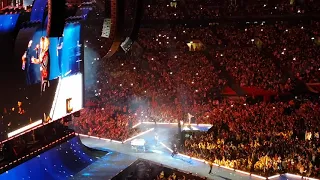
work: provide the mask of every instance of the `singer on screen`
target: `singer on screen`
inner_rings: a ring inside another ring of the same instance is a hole
[[[39,58],[35,58],[33,57],[31,61],[35,64],[40,64],[41,85],[41,93],[45,91],[47,86],[48,87],[50,86],[48,78],[49,78],[49,48],[50,42],[48,38],[43,36],[43,37],[40,38],[40,43]]]
[[[32,54],[31,56],[32,51],[31,48],[33,42],[31,39],[28,44],[28,47],[26,51],[22,57],[22,70],[26,71],[25,72],[26,78],[26,84],[29,85],[31,84],[31,71],[30,73],[31,58]]]

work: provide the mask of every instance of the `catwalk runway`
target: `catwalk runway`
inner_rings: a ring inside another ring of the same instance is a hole
[[[141,152],[137,153],[136,151],[131,149],[130,141],[123,144],[102,140],[84,137],[81,137],[81,140],[86,146],[97,149],[110,151],[117,152],[128,155],[132,157],[140,158],[152,161],[163,164],[167,166],[177,168],[184,171],[188,171],[210,179],[221,180],[238,179],[240,180],[253,179],[246,175],[220,168],[214,167],[213,172],[213,176],[208,174],[209,170],[209,166],[203,163],[187,158],[179,156],[175,157],[171,157],[171,152],[161,145],[160,144],[156,145],[154,139],[155,131],[159,136],[159,140],[165,144],[169,144],[170,138],[173,134],[177,132],[177,125],[162,125],[158,124],[154,130],[137,138],[142,138],[146,140],[150,147],[148,148],[149,150],[145,152]],[[141,127],[143,130],[155,127],[153,123],[148,125],[142,125]],[[93,174],[90,169],[86,169],[80,173],[86,173]],[[103,177],[96,177],[92,179],[98,179]],[[95,163],[91,166],[93,166],[97,163]]]
[[[149,151],[144,153],[142,152],[138,153],[131,149],[130,143],[121,144],[112,142],[108,142],[103,140],[81,137],[81,141],[87,146],[93,148],[102,149],[110,151],[119,152],[119,153],[128,155],[132,157],[140,158],[149,160],[166,165],[167,166],[172,167],[186,171],[193,172],[191,173],[196,173],[201,176],[205,176],[211,179],[219,180],[238,179],[251,179],[245,175],[233,173],[229,173],[228,171],[221,169],[216,168],[212,170],[214,175],[208,175],[209,167],[206,165],[190,159],[181,157],[176,157],[172,158],[170,152],[166,149],[160,145],[158,146],[152,146]],[[80,174],[92,174],[92,179],[97,179],[105,178],[105,176],[101,177],[90,170],[90,166],[84,170],[76,177],[82,176]],[[96,163],[90,165],[92,166],[96,166]],[[106,167],[103,168],[107,169]]]
[[[9,179],[22,180],[27,179],[36,180],[40,179],[53,180],[92,180],[111,179],[130,165],[140,158],[155,162],[166,166],[184,171],[190,172],[199,176],[205,177],[216,180],[245,180],[249,179],[258,180],[258,177],[251,177],[248,175],[218,167],[213,167],[213,174],[208,175],[209,167],[205,163],[181,156],[171,157],[171,152],[159,143],[157,146],[154,136],[156,131],[159,136],[159,140],[165,144],[169,144],[170,138],[177,130],[177,125],[159,125],[156,127],[152,125],[142,126],[141,129],[156,128],[137,138],[145,139],[147,143],[147,150],[138,152],[131,148],[130,141],[123,143],[89,137],[80,136],[80,139],[76,137],[10,170],[0,175],[0,180],[5,179]],[[272,180],[301,180],[301,177],[290,177],[284,176],[272,178]]]
[[[258,180],[261,178],[255,177],[251,177],[248,175],[222,168],[217,167],[213,167],[213,174],[211,175],[208,174],[209,166],[204,163],[188,158],[183,157],[179,156],[175,157],[171,157],[171,152],[167,149],[160,145],[156,146],[155,144],[154,137],[155,131],[159,134],[159,140],[165,144],[169,144],[169,140],[168,135],[172,135],[173,133],[177,132],[177,125],[159,125],[158,123],[156,130],[151,131],[150,132],[139,137],[145,139],[150,146],[148,151],[144,152],[137,152],[131,149],[130,141],[123,144],[119,143],[113,142],[97,139],[85,137],[81,137],[81,141],[87,146],[93,148],[102,150],[106,150],[109,152],[116,152],[120,154],[124,157],[126,156],[131,158],[132,162],[138,158],[140,158],[152,161],[171,167],[190,172],[209,179],[220,180],[245,180],[249,179],[254,180]],[[85,177],[80,174],[90,174],[92,179],[97,179],[106,178],[106,176],[103,176],[103,172],[99,173],[95,173],[91,168],[97,166],[102,169],[106,169],[110,168],[97,165],[98,161],[82,171],[77,177]],[[284,175],[277,177],[271,179],[273,180],[297,180],[302,178],[288,177]],[[155,127],[151,124],[143,127],[143,129],[148,128]],[[123,158],[123,163],[126,164],[130,163],[130,161]],[[122,164],[119,159],[117,161],[118,164]],[[120,158],[115,156],[116,160]]]

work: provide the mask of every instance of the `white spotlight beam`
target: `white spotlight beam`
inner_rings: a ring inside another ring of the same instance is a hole
[[[9,133],[8,134],[8,138],[10,138],[19,134],[32,128],[42,124],[42,120],[37,120],[39,121],[36,121],[28,125],[16,130]]]
[[[89,138],[102,140],[110,142],[120,143],[120,144],[123,142],[119,141],[110,139],[97,137],[95,136],[91,136],[83,134],[75,133],[79,136],[85,137]]]
[[[275,175],[268,177],[268,180],[272,179],[277,178],[281,175],[279,174],[277,175]]]
[[[157,122],[156,124],[167,125],[177,125],[178,123],[173,122],[175,123],[165,122]],[[193,124],[190,124],[191,125],[194,126],[206,126],[210,127],[213,125],[211,124],[197,124],[191,123]],[[141,123],[143,124],[155,124],[154,122],[146,121],[144,122]],[[187,124],[189,123],[184,123],[186,125],[189,125],[189,124]],[[184,124],[182,123],[180,123],[182,124]]]
[[[140,125],[142,124],[140,123],[135,124],[137,125],[132,126],[132,128],[135,128],[139,126]]]
[[[150,129],[141,133],[139,133],[139,134],[128,139],[122,142],[124,143],[129,141],[133,139],[148,133],[154,130],[154,128]]]

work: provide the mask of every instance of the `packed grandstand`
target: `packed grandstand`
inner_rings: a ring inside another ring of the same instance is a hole
[[[319,1],[269,1],[265,0],[259,1],[246,0],[242,5],[234,4],[230,1],[192,0],[174,1],[158,0],[147,3],[143,23],[137,40],[129,53],[118,53],[108,60],[101,60],[105,51],[103,42],[93,44],[100,55],[92,58],[92,66],[98,66],[95,85],[86,88],[86,108],[82,110],[81,116],[72,122],[76,131],[85,134],[122,141],[139,133],[139,129],[131,127],[141,121],[174,122],[187,119],[187,114],[194,116],[198,124],[213,124],[212,129],[204,133],[195,133],[180,146],[180,152],[190,156],[207,160],[220,165],[265,175],[286,172],[320,178],[320,120],[319,90],[320,82],[320,37],[319,33],[320,23],[316,14],[320,8]],[[92,35],[87,37],[87,44],[100,38]],[[261,16],[263,20],[246,20],[251,16]],[[228,19],[225,23],[218,18]],[[220,21],[206,22],[216,19]]]

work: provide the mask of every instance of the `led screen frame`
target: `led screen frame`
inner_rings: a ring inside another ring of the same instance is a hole
[[[0,105],[6,107],[5,110],[0,111],[2,115],[1,122],[1,130],[0,143],[11,137],[21,134],[34,127],[62,118],[83,108],[83,51],[81,33],[81,23],[67,23],[64,30],[64,36],[60,38],[48,38],[46,35],[46,30],[39,25],[33,27],[21,29],[18,34],[15,43],[13,57],[8,64],[8,71],[1,73],[8,74],[9,80],[4,82],[1,90],[5,90],[8,99],[7,103]],[[66,112],[66,99],[72,98],[73,108],[68,112]],[[60,51],[58,46],[62,46]]]

